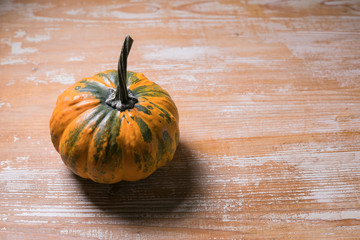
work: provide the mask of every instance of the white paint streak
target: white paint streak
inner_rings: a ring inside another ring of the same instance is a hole
[[[59,70],[55,70],[46,72],[46,77],[49,82],[55,82],[65,84],[70,84],[75,82],[74,74],[65,72],[65,71],[63,68]]]
[[[332,202],[336,201],[336,199],[344,199],[346,198],[346,194],[344,194],[331,188],[327,189],[325,188],[321,188],[323,189],[312,189],[311,191],[311,195],[317,202],[321,203],[325,203]]]
[[[5,101],[7,100],[1,100],[0,98],[0,108],[2,108],[2,106],[9,107],[11,107],[11,104],[7,102]]]
[[[20,139],[18,137],[14,136],[14,142],[16,142]]]
[[[57,83],[66,84],[70,84],[75,82],[74,74],[65,72],[66,71],[62,68],[58,70],[55,70],[46,72],[46,77],[42,78],[44,79],[40,79],[37,77],[33,76],[29,76],[25,78],[25,81],[28,82],[33,82],[37,85],[40,84]]]
[[[57,31],[61,29],[62,28],[50,27],[48,28],[43,29],[46,31]]]
[[[199,86],[196,83],[200,82],[199,81],[194,75],[188,74],[187,75],[183,74],[179,74],[173,77],[177,77],[175,78],[180,79],[185,82],[187,82],[194,85],[195,84],[197,88]],[[188,85],[187,83],[187,87],[191,87]]]
[[[26,64],[26,58],[15,58],[12,56],[8,56],[5,58],[1,59],[0,64],[1,65],[11,65],[22,64]]]
[[[2,166],[6,164],[7,165],[11,164],[12,162],[13,161],[4,160],[2,161],[0,161],[0,166]]]
[[[115,5],[101,6],[93,8],[88,13],[91,17],[96,18],[104,18],[125,19],[147,19],[162,16],[163,10],[155,6],[146,6],[144,12],[140,12],[132,13],[122,9],[128,7],[133,7],[133,5],[129,4],[123,4],[121,5]]]
[[[176,47],[165,47],[161,45],[153,45],[145,47],[147,52],[144,56],[145,59],[150,60],[159,60],[159,59],[167,61],[169,60],[182,61],[188,60],[189,61],[193,60],[194,61],[200,59],[204,59],[212,55],[216,56],[219,52],[218,49],[202,46],[198,46]]]
[[[327,220],[332,221],[350,219],[360,220],[360,210],[348,210],[344,211],[333,211],[319,212],[315,212],[300,214],[295,215],[293,218],[296,219],[317,220]]]
[[[6,85],[6,86],[10,86],[14,84],[15,84],[15,80],[10,80]]]
[[[14,222],[20,223],[24,223],[37,224],[45,224],[49,223],[49,221],[43,220],[15,220]]]
[[[268,214],[262,216],[261,219],[267,219],[286,220],[315,220],[322,221],[320,220],[329,221],[337,221],[351,219],[359,220],[360,218],[360,211],[358,210],[344,210],[342,211],[333,211],[315,212],[296,214],[284,214],[280,213],[278,214],[274,213]]]
[[[33,53],[37,51],[39,51],[35,48],[26,47],[24,48],[22,47],[22,43],[20,42],[9,42],[8,44],[11,48],[11,54],[14,55],[24,54],[29,53]]]
[[[25,36],[26,34],[26,32],[20,29],[21,30],[16,31],[14,37],[15,38],[21,38]]]
[[[64,61],[68,62],[79,62],[84,60],[86,58],[83,56],[71,56],[73,57],[70,57]]]
[[[33,76],[30,76],[25,78],[25,82],[33,82],[37,85],[41,83],[46,84],[48,84],[48,81],[39,79]]]
[[[263,156],[247,157],[201,154],[201,159],[221,159],[221,165],[209,163],[209,171],[215,172],[220,168],[227,168],[232,169],[236,168],[243,169],[253,169],[257,166],[272,166],[273,170],[279,170],[278,174],[263,175],[263,172],[250,172],[249,174],[236,176],[228,176],[227,179],[208,179],[208,184],[213,184],[226,186],[227,184],[236,183],[237,186],[252,186],[256,188],[262,183],[267,182],[272,182],[285,181],[288,179],[294,178],[302,182],[308,184],[306,188],[293,189],[293,191],[299,191],[303,194],[297,194],[295,201],[311,201],[321,203],[339,202],[350,197],[357,197],[357,187],[347,182],[341,177],[349,168],[356,169],[358,152],[344,152],[341,156],[319,151],[324,147],[321,143],[314,146],[302,146],[304,153],[294,152],[292,155],[285,152],[291,152],[296,150],[300,145],[294,143],[293,148],[289,145],[285,150]],[[340,168],[335,164],[326,165],[320,164],[324,161],[338,163],[339,159],[343,159],[344,163]],[[282,197],[271,196],[272,201],[281,201]],[[340,176],[334,180],[334,174]],[[270,192],[264,191],[263,194],[270,194]],[[353,175],[356,176],[357,172],[353,171]],[[334,153],[339,149],[333,149]],[[314,218],[312,214],[309,218]],[[290,171],[286,169],[295,169]]]
[[[8,167],[3,168],[3,170],[13,170],[14,168],[10,166],[6,166]]]
[[[116,236],[113,236],[112,232],[106,229],[105,230],[100,228],[92,228],[87,231],[83,231],[78,229],[65,229],[60,231],[60,234],[65,235],[77,235],[83,238],[87,238],[106,239],[119,239],[119,236],[115,237]],[[140,238],[142,237],[138,236],[134,239],[142,239]],[[121,236],[120,239],[122,239]],[[124,238],[127,239],[127,238],[128,237]]]
[[[39,42],[46,41],[51,39],[50,35],[42,35],[34,34],[36,35],[32,37],[28,36],[26,38],[27,41],[32,42],[38,43]]]
[[[65,12],[66,14],[76,16],[74,15],[79,15],[87,13],[81,8],[79,9],[72,9]]]
[[[328,1],[324,1],[323,4],[329,6],[338,6],[336,5],[345,6],[351,6],[353,3],[354,5],[359,2],[356,0],[351,0],[335,1],[332,0]]]
[[[29,156],[24,156],[26,157],[16,157],[16,160],[21,161],[25,161],[29,160]]]
[[[228,60],[229,63],[235,63],[233,62],[244,64],[254,65],[258,66],[262,66],[268,62],[268,60],[262,59],[255,57],[248,58],[242,57],[236,57]]]
[[[191,5],[191,10],[193,11],[188,11],[193,14],[194,10],[196,12],[209,13],[214,12],[215,9],[216,11],[217,12],[226,13],[226,15],[236,12],[236,11],[238,8],[239,7],[228,4],[222,4],[218,2],[206,1],[200,1]]]

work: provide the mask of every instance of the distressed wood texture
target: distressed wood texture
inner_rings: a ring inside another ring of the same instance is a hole
[[[250,239],[359,238],[360,231],[360,2],[355,0],[323,1],[246,1],[230,0],[208,1],[84,1],[49,1],[45,0],[11,1],[1,0],[0,6],[0,239]],[[50,141],[49,120],[58,95],[72,83],[108,69],[115,69],[122,42],[127,33],[135,40],[128,62],[129,70],[140,72],[163,87],[171,94],[179,109],[181,138],[180,145],[172,162],[145,180],[107,185],[96,184],[75,176],[65,167]]]

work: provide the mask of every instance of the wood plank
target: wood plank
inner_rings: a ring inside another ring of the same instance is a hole
[[[304,239],[357,239],[360,234],[360,58],[360,1],[242,1],[228,0],[192,1],[84,1],[8,0],[0,3],[0,239]],[[115,69],[123,38],[129,33],[135,41],[129,59],[129,70],[140,72],[166,89],[175,101],[180,115],[181,140],[173,161],[146,179],[136,182],[122,182],[112,185],[97,184],[74,175],[66,168],[50,141],[49,120],[58,95],[74,82],[108,69]]]

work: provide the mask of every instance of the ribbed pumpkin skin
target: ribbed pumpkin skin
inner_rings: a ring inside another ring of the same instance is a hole
[[[55,148],[59,152],[64,163],[76,174],[84,178],[89,178],[96,182],[103,183],[115,183],[122,180],[133,181],[146,178],[158,168],[163,166],[172,159],[179,141],[178,114],[177,109],[169,94],[158,85],[147,79],[142,73],[127,72],[128,76],[126,84],[139,101],[134,108],[120,112],[105,103],[110,87],[116,88],[118,84],[118,75],[116,70],[110,70],[98,74],[90,78],[86,78],[76,83],[67,89],[59,96],[50,121],[51,138]]]

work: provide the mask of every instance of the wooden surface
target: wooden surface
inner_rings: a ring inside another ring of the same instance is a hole
[[[239,1],[235,0],[211,1],[85,1],[17,1],[1,0],[0,6],[0,239],[260,239],[303,239],[360,238],[360,2],[355,0],[323,1]],[[126,34],[130,34],[135,40],[129,59],[129,70],[140,72],[167,89],[178,106],[180,117],[181,143],[172,162],[147,179],[135,183],[124,182],[113,185],[102,185],[78,178],[65,167],[51,142],[48,123],[58,95],[72,83],[108,69],[115,69],[122,42]]]

